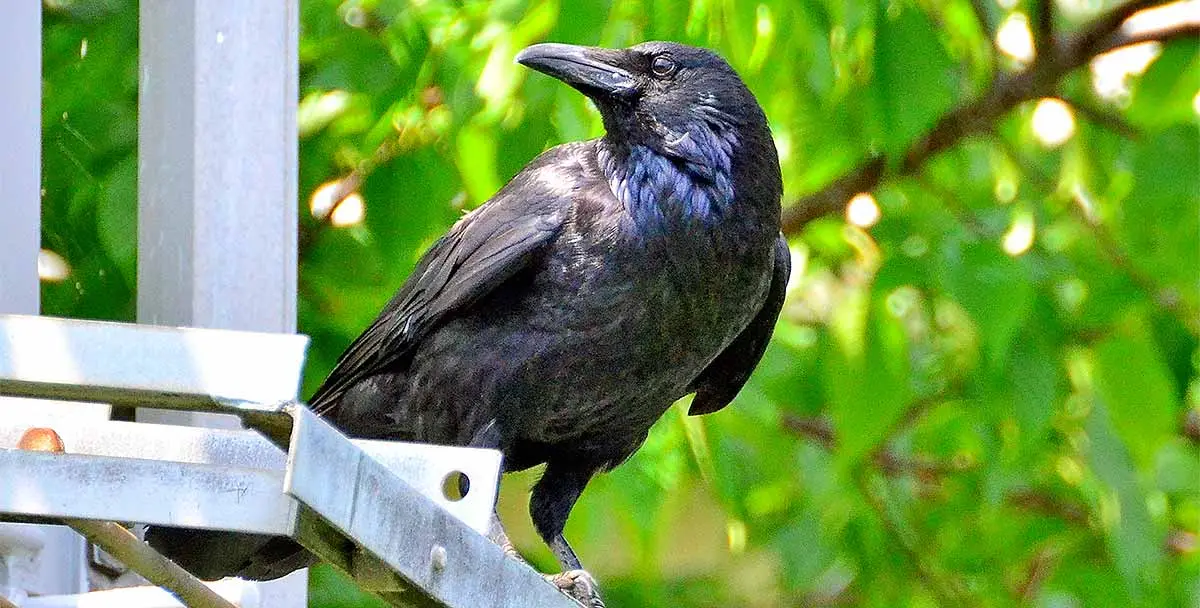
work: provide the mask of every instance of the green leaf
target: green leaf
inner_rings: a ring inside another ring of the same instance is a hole
[[[1122,442],[1119,431],[1109,421],[1109,412],[1102,398],[1097,400],[1089,417],[1086,428],[1090,442],[1089,461],[1096,474],[1107,487],[1109,496],[1102,499],[1101,518],[1110,552],[1131,596],[1145,602],[1160,584],[1163,561],[1164,536],[1154,523],[1127,448],[1128,442]]]
[[[933,125],[937,118],[954,105],[957,96],[956,67],[940,38],[940,34],[926,13],[912,4],[880,0],[877,17],[877,29],[874,67],[875,73],[874,88],[880,102],[880,117],[883,122],[883,147],[889,154],[898,154]]]
[[[771,401],[774,407],[805,415],[816,415],[825,404],[820,381],[818,340],[819,332],[813,328],[784,321],[777,324],[774,335],[762,359],[757,366],[748,386],[743,392],[759,387]]]
[[[1200,216],[1196,211],[1200,206],[1200,136],[1194,126],[1177,126],[1148,138],[1138,145],[1133,158],[1134,187],[1122,208],[1124,216],[1122,226],[1134,255],[1131,263],[1142,269],[1150,270],[1159,282],[1176,288],[1182,297],[1194,299],[1197,279],[1200,275]]]
[[[1157,452],[1174,433],[1176,416],[1179,411],[1178,402],[1169,373],[1157,345],[1153,340],[1147,323],[1139,317],[1131,317],[1118,329],[1117,333],[1101,342],[1095,349],[1095,387],[1105,401],[1116,432],[1128,447],[1140,469],[1149,471],[1153,466]]]
[[[1034,289],[1026,270],[1019,261],[1002,253],[995,243],[966,242],[948,239],[944,243],[939,277],[942,288],[962,306],[980,330],[985,355],[993,367],[1003,367],[1012,340],[1030,312],[1033,303]]]
[[[1041,445],[1053,415],[1059,392],[1060,374],[1057,355],[1049,338],[1037,326],[1023,330],[1013,345],[1008,367],[1011,386],[1012,408],[1020,430],[1023,444],[1035,449]]]
[[[1148,128],[1160,128],[1167,125],[1195,123],[1195,115],[1192,106],[1192,98],[1200,87],[1200,45],[1195,38],[1184,38],[1165,45],[1161,55],[1154,61],[1133,87],[1132,100],[1128,111],[1130,119],[1138,125]]]
[[[500,188],[501,184],[497,169],[497,139],[490,133],[489,129],[479,125],[472,124],[465,127],[459,132],[457,142],[457,164],[463,183],[471,200],[477,204],[487,200]]]
[[[903,414],[910,399],[908,345],[901,322],[890,314],[881,298],[871,304],[868,318],[860,327],[851,327],[838,336],[841,342],[834,348],[824,369],[831,414],[839,441],[836,456],[842,465],[852,465],[876,449],[896,422]]]
[[[344,575],[327,564],[321,564],[309,570],[309,593],[308,604],[309,608],[383,608],[389,605],[378,598],[362,590]]]
[[[442,235],[462,213],[453,205],[463,188],[454,164],[431,148],[422,148],[396,158],[372,172],[364,184],[362,192],[367,206],[365,224],[376,241],[384,257],[406,272],[415,263],[418,255],[438,237]]]
[[[103,181],[97,200],[97,213],[96,222],[99,239],[107,254],[130,284],[136,283],[137,229],[137,159],[131,155],[122,160]]]

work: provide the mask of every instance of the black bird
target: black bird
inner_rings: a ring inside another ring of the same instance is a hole
[[[424,255],[407,282],[343,356],[310,403],[349,435],[501,449],[506,472],[547,464],[531,495],[530,510],[536,529],[569,573],[556,581],[599,606],[594,584],[562,535],[567,516],[592,476],[624,462],[643,442],[651,425],[679,398],[695,392],[690,414],[714,413],[732,401],[763,354],[783,302],[790,267],[788,250],[780,232],[781,179],[777,156],[763,110],[732,68],[714,52],[674,43],[650,42],[619,50],[552,44],[533,45],[516,56],[519,63],[566,82],[593,100],[608,132],[598,139],[561,145],[542,153],[485,204],[464,217]],[[277,577],[312,561],[287,540],[224,543],[229,535],[152,529],[150,542],[205,577],[235,574],[256,578]]]

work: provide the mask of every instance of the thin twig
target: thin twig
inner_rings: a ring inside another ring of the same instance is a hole
[[[908,558],[917,577],[935,598],[939,606],[958,606],[966,604],[960,585],[950,580],[945,580],[928,562],[920,552],[916,540],[910,537],[897,521],[892,518],[884,501],[870,486],[867,469],[860,469],[854,476],[857,485],[865,500],[879,519],[886,533],[894,539],[895,543]]]
[[[1015,591],[1017,597],[1023,604],[1027,604],[1035,600],[1044,583],[1050,576],[1059,563],[1061,556],[1059,551],[1053,547],[1047,547],[1038,551],[1031,560],[1027,568],[1025,578]]]
[[[978,238],[989,238],[993,236],[986,225],[969,209],[963,205],[960,199],[960,194],[942,186],[934,181],[925,173],[913,176],[917,183],[929,193],[940,200],[941,204],[954,216],[956,220]]]
[[[1161,287],[1151,275],[1139,269],[1117,240],[1094,213],[1087,209],[1080,199],[1064,201],[1067,208],[1089,232],[1106,261],[1120,271],[1156,305],[1166,314],[1173,316],[1186,326],[1200,332],[1200,313],[1174,289]],[[1053,179],[1027,160],[1005,139],[997,138],[998,149],[1041,189],[1050,192],[1055,188]],[[1077,334],[1076,338],[1086,343],[1092,343],[1108,337],[1109,331],[1089,331]]]
[[[809,417],[804,417],[793,414],[784,414],[781,421],[784,428],[797,436],[814,442],[827,451],[832,451],[836,449],[837,445],[836,435],[831,422],[826,418],[817,416]]]
[[[943,116],[930,131],[910,146],[901,158],[889,158],[873,155],[822,189],[803,197],[785,209],[782,227],[787,234],[797,234],[809,221],[839,212],[854,194],[875,189],[886,176],[913,174],[930,158],[968,137],[989,131],[998,119],[1023,102],[1053,93],[1063,78],[1078,67],[1085,65],[1097,54],[1109,50],[1121,26],[1128,17],[1139,11],[1163,3],[1155,0],[1132,0],[1097,18],[1076,33],[1056,38],[1024,71],[999,77],[984,94]],[[1158,32],[1164,36],[1188,35],[1190,29],[1180,31],[1165,29]]]
[[[1009,505],[1023,510],[1048,516],[1056,517],[1070,524],[1084,527],[1088,526],[1088,513],[1085,507],[1067,502],[1052,495],[1047,492],[1029,489],[1017,491],[1008,496],[1006,501]]]
[[[1187,326],[1195,328],[1198,315],[1174,288],[1164,288],[1159,285],[1153,276],[1139,268],[1099,218],[1085,210],[1078,200],[1068,202],[1068,207],[1080,222],[1086,227],[1108,263],[1119,270],[1155,304],[1177,318]]]
[[[916,456],[905,456],[885,447],[881,447],[872,454],[871,463],[887,476],[892,477],[911,474],[923,479],[930,479],[963,472],[973,467],[970,463],[944,462],[933,459]],[[782,426],[796,436],[815,443],[825,450],[831,452],[837,449],[838,442],[833,425],[827,418],[819,416],[807,417],[790,414],[784,414],[781,419]],[[914,404],[909,411],[915,411],[923,408]],[[898,422],[897,427],[905,426],[904,422]],[[891,432],[887,436],[895,436]]]
[[[1054,11],[1054,0],[1037,0],[1035,4],[1035,11],[1033,27],[1031,32],[1033,37],[1035,50],[1039,53],[1051,47],[1053,43],[1054,33],[1053,29]]]
[[[121,525],[110,521],[97,521],[77,519],[64,519],[64,523],[81,534],[90,542],[101,547],[116,559],[154,584],[167,590],[178,597],[183,604],[192,608],[236,608],[234,604],[228,601],[178,565],[159,554]]]
[[[1106,110],[1085,99],[1060,95],[1060,98],[1071,106],[1086,120],[1115,134],[1128,139],[1137,139],[1141,134],[1139,130],[1119,115]]]
[[[1183,38],[1195,38],[1200,36],[1200,21],[1191,21],[1178,23],[1156,29],[1130,34],[1123,31],[1119,31],[1106,40],[1099,48],[1096,54],[1100,55],[1124,47],[1149,42],[1157,42],[1164,43]]]
[[[919,397],[910,402],[903,414],[888,431],[887,436],[894,437],[911,428],[927,412],[934,406],[949,400],[961,398],[961,392],[953,385],[947,389]]]

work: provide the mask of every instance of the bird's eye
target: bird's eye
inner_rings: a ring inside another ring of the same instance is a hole
[[[651,69],[654,75],[660,77],[667,77],[672,75],[676,71],[677,66],[674,60],[665,55],[659,55],[654,58],[651,65]]]

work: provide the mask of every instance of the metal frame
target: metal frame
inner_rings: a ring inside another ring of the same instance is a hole
[[[0,420],[0,520],[66,522],[78,529],[122,528],[104,520],[140,519],[154,523],[288,534],[395,605],[488,608],[567,608],[578,606],[526,565],[514,561],[484,537],[500,465],[497,452],[349,440],[295,401],[306,338],[294,335],[296,298],[298,0],[247,3],[240,0],[146,0],[139,4],[139,124],[138,319],[145,323],[266,331],[272,334],[166,328],[21,317],[0,317],[0,396],[97,402],[142,408],[138,420],[256,428],[264,434],[130,423],[54,424],[68,453],[11,450],[25,426],[45,415],[30,402],[8,401],[9,415]],[[0,22],[0,83],[12,94],[0,95],[0,245],[0,312],[38,313],[41,1],[17,0]],[[55,526],[31,536],[26,528],[0,528],[0,541],[22,543],[41,553],[44,570],[73,573],[83,585],[83,542],[64,527]],[[270,585],[240,586],[231,592],[274,608],[303,606],[306,584],[301,574]],[[164,605],[162,595],[143,588],[88,594],[88,605],[155,606]],[[451,502],[440,491],[448,468],[469,475],[472,490],[461,501]],[[81,595],[29,600],[28,606],[75,606]],[[0,595],[12,591],[0,575]],[[15,599],[25,605],[24,589],[16,589]]]
[[[113,520],[291,536],[315,554],[354,577],[359,584],[398,606],[470,608],[578,608],[576,604],[527,565],[510,558],[486,537],[502,461],[498,451],[349,439],[295,400],[304,337],[220,330],[183,329],[0,315],[0,394],[52,398],[105,399],[128,406],[155,404],[165,394],[173,407],[236,414],[267,433],[116,422],[56,426],[67,453],[32,452],[14,449],[26,425],[0,425],[0,479],[11,480],[6,492],[0,494],[0,514],[10,521],[47,522],[77,519]],[[456,471],[467,475],[471,488],[462,500],[452,500],[442,491],[447,478]],[[207,364],[237,349],[255,354],[262,366]],[[251,386],[260,373],[269,389]],[[206,373],[180,373],[179,366]]]
[[[0,312],[37,314],[39,303],[39,285],[36,265],[40,248],[41,94],[41,2],[28,0],[7,3],[0,24],[0,83],[5,93],[0,96],[0,152],[0,218],[0,240],[7,252],[0,257]]]
[[[295,331],[298,203],[297,190],[298,0],[247,2],[240,0],[150,0],[139,3],[139,27],[138,322],[291,333]]]
[[[247,2],[243,0],[144,0],[139,2],[138,201],[138,287],[137,318],[140,323],[294,333],[296,320],[298,194],[297,190],[298,0]],[[307,576],[301,571],[282,580],[258,586],[264,606],[298,608],[307,605]],[[237,418],[192,411],[145,409],[137,411],[138,421],[230,428],[240,428]]]
[[[294,533],[298,504],[285,494],[285,473],[294,485],[306,485],[313,491],[352,497],[354,477],[330,468],[328,461],[312,454],[344,439],[301,406],[295,406],[296,415],[307,421],[293,433],[292,457],[257,432],[121,422],[53,426],[70,452],[64,455],[16,450],[27,425],[0,425],[0,479],[14,480],[0,496],[0,512],[50,520],[65,518],[99,519],[282,535]],[[369,457],[412,486],[404,490],[418,492],[480,534],[486,534],[496,491],[501,457],[497,451],[370,440],[347,440],[354,454]],[[459,501],[443,496],[443,480],[459,471],[471,481],[471,490]],[[339,497],[320,496],[325,503]],[[326,481],[320,475],[336,476]]]
[[[5,3],[0,21],[0,113],[0,177],[0,260],[0,313],[38,314],[40,290],[38,271],[40,250],[41,182],[42,2],[38,0],[19,0]],[[70,530],[59,527],[21,527],[19,531],[0,522],[0,537],[6,537],[8,542],[0,543],[0,596],[19,598],[30,591],[64,593],[86,589],[85,541]],[[95,406],[55,406],[46,406],[60,413],[68,410],[92,416],[99,414],[101,409]],[[17,402],[0,399],[0,410],[23,407]]]

